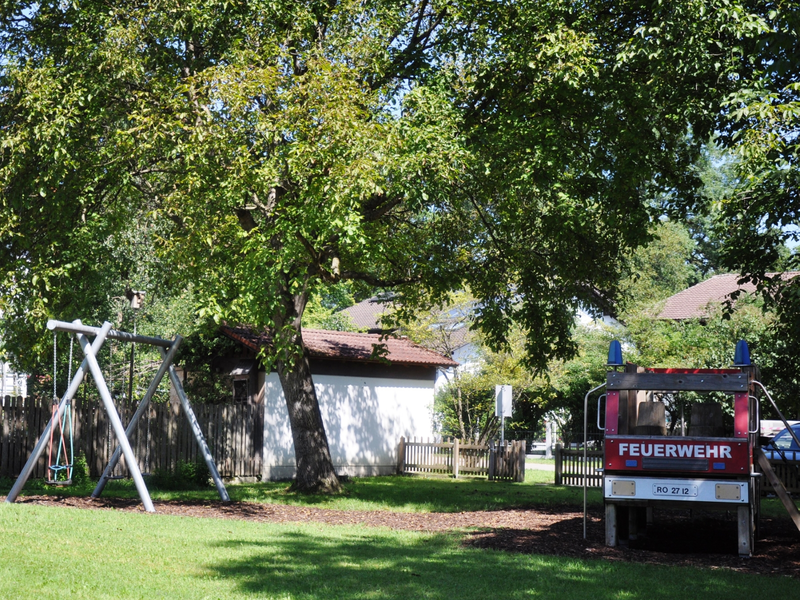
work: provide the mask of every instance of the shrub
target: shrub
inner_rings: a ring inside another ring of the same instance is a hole
[[[210,473],[208,468],[204,461],[191,462],[180,460],[174,469],[155,469],[148,482],[149,485],[163,490],[188,490],[209,487]]]
[[[81,451],[73,461],[72,474],[72,480],[74,484],[81,484],[86,482],[89,478],[89,473],[88,464],[84,453]]]

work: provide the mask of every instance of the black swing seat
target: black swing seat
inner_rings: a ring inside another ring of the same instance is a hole
[[[72,478],[65,480],[45,480],[45,484],[49,485],[58,486],[68,486],[72,484]]]
[[[53,479],[46,479],[44,483],[48,485],[61,486],[68,486],[72,484],[72,478],[65,479],[61,480],[55,479],[59,472],[67,469],[71,469],[73,465],[67,465],[50,466],[48,470],[52,471],[52,475]]]

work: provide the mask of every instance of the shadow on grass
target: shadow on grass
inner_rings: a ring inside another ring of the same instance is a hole
[[[703,598],[752,598],[757,592],[757,579],[728,572],[681,569],[679,576],[671,569],[602,561],[588,561],[548,556],[516,555],[459,548],[454,536],[374,535],[349,532],[335,536],[296,528],[260,544],[239,538],[215,545],[219,548],[245,549],[246,556],[205,566],[212,576],[232,580],[241,592],[259,597],[324,598],[425,598],[442,600],[495,597],[508,598],[618,598],[640,599],[692,597],[689,590],[702,591]]]

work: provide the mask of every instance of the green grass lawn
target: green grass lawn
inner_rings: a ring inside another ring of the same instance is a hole
[[[0,598],[263,598],[290,599],[366,598],[426,598],[456,600],[491,597],[581,599],[720,598],[793,597],[797,582],[789,579],[738,574],[724,570],[702,570],[505,553],[461,547],[462,534],[429,534],[360,527],[329,526],[315,523],[284,525],[108,511],[91,511],[0,503]],[[286,482],[228,486],[233,500],[316,506],[344,510],[387,510],[413,512],[492,510],[521,506],[563,505],[580,507],[583,490],[552,485],[552,473],[530,469],[525,483],[491,482],[480,478],[414,477],[380,477],[349,480],[340,497],[310,496],[288,493]],[[155,499],[216,499],[214,488],[190,491],[151,490]],[[24,492],[89,495],[93,484],[54,489],[32,480]],[[136,497],[136,491],[128,481],[110,482],[106,495]],[[763,503],[765,514],[785,515],[775,498]],[[595,507],[603,504],[599,489],[590,489],[588,502]],[[6,494],[13,481],[0,480],[0,494]]]
[[[187,599],[273,598],[278,599],[423,599],[460,600],[496,598],[576,599],[657,599],[694,598],[712,599],[792,598],[796,592],[796,583],[793,579],[745,575],[723,570],[700,570],[495,552],[461,547],[459,534],[437,535],[354,527],[326,526],[318,524],[282,525],[108,511],[92,511],[1,503],[0,508],[0,598]]]

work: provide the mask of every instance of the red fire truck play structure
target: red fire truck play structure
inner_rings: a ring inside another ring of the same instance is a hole
[[[622,362],[620,342],[612,342],[606,383],[590,392],[606,387],[597,405],[605,398],[603,484],[606,545],[616,546],[621,539],[637,537],[653,517],[653,508],[683,509],[698,508],[736,511],[738,526],[738,553],[745,556],[752,553],[759,511],[761,473],[754,468],[757,463],[773,485],[800,529],[800,514],[759,450],[759,395],[762,390],[777,411],[765,388],[757,380],[757,368],[751,365],[746,342],[740,341],[733,367],[721,369],[648,369]],[[667,435],[665,399],[674,400],[677,395],[686,392],[700,392],[695,398],[703,400],[688,407],[688,431],[685,421],[672,428],[673,435]],[[598,405],[598,428],[601,411]]]

